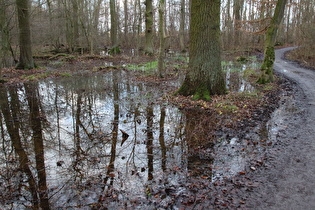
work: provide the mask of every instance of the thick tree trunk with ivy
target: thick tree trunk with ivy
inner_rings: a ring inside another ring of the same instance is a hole
[[[145,3],[146,7],[145,16],[145,45],[144,50],[147,55],[153,55],[153,5],[152,0],[146,0]]]
[[[268,28],[266,33],[265,42],[264,59],[263,63],[261,67],[261,74],[258,80],[258,83],[263,84],[268,83],[274,81],[273,68],[274,63],[275,59],[275,54],[274,47],[278,30],[280,24],[284,14],[285,7],[287,0],[278,0],[275,10],[274,15]]]
[[[18,69],[31,69],[35,67],[34,61],[32,55],[31,35],[30,26],[29,5],[29,1],[27,0],[16,0],[18,18],[19,32],[19,39],[20,59],[18,65],[15,67]]]
[[[220,0],[192,0],[191,11],[190,36],[190,47],[189,51],[190,55],[189,68],[184,82],[177,93],[185,96],[194,95],[193,99],[198,100],[196,99],[210,100],[210,95],[221,94],[225,94],[226,90],[224,77],[221,66],[221,54],[220,31]]]

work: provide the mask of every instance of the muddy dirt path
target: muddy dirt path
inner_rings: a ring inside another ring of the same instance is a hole
[[[252,192],[250,192],[247,198],[247,207],[253,209],[290,209],[294,210],[301,209],[315,209],[315,71],[303,68],[299,66],[295,63],[284,59],[284,53],[294,48],[284,48],[276,51],[275,71],[295,83],[293,94],[289,96],[283,96],[280,107],[273,113],[273,117],[269,123],[270,132],[269,137],[274,143],[269,155],[266,166],[255,172],[255,179],[262,183]]]

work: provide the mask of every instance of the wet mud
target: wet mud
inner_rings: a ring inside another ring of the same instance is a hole
[[[292,83],[293,90],[291,94],[283,96],[280,105],[279,109],[274,112],[270,124],[274,128],[270,130],[269,136],[276,144],[268,153],[266,165],[261,171],[255,172],[252,176],[254,180],[258,180],[260,184],[253,192],[247,193],[248,199],[248,208],[263,209],[314,209],[315,203],[315,169],[314,165],[315,157],[314,155],[315,143],[314,121],[315,117],[315,106],[314,102],[315,96],[314,88],[315,74],[314,70],[303,68],[296,63],[289,61],[284,58],[284,54],[293,48],[281,49],[276,51],[276,57],[275,70],[283,77],[289,79]]]
[[[65,78],[53,78],[1,87],[1,125],[2,147],[0,151],[2,160],[0,177],[1,185],[1,208],[25,209],[33,207],[47,209],[65,208],[80,209],[198,209],[277,208],[292,205],[289,201],[294,201],[288,194],[293,190],[299,190],[306,204],[311,204],[312,192],[311,184],[303,188],[306,179],[312,180],[312,176],[299,172],[306,169],[311,173],[314,167],[309,167],[307,158],[311,157],[311,142],[296,144],[299,139],[304,139],[305,131],[312,138],[310,127],[305,124],[313,113],[308,106],[314,105],[303,89],[285,79],[279,81],[281,89],[264,95],[264,103],[255,108],[254,104],[243,104],[242,99],[238,103],[239,107],[230,104],[219,104],[217,109],[208,109],[206,104],[200,104],[195,108],[171,103],[169,94],[178,88],[181,80],[176,69],[172,71],[169,78],[158,80],[148,77],[142,78],[128,70],[114,68],[111,63],[105,69],[90,76],[86,74]],[[246,69],[246,65],[240,64],[235,67],[228,63],[226,73],[227,86],[231,91],[251,93],[255,89],[238,74]],[[240,107],[252,107],[244,112],[238,111]],[[291,178],[296,182],[296,186],[290,187]],[[80,66],[82,73],[89,66]],[[234,113],[236,117],[231,119],[228,113]],[[277,203],[287,197],[287,203]],[[289,163],[293,164],[288,169],[285,165]],[[233,68],[242,70],[237,72]]]

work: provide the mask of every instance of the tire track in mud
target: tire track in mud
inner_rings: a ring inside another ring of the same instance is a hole
[[[248,193],[246,207],[253,209],[290,209],[294,210],[303,209],[315,209],[315,71],[304,68],[293,62],[284,59],[284,54],[293,48],[276,49],[276,58],[274,66],[275,71],[295,83],[292,96],[284,96],[281,101],[280,106],[273,114],[272,118],[269,122],[269,138],[275,143],[273,147],[270,151],[269,159],[267,162],[267,167],[257,170],[253,175],[261,184],[251,192]]]

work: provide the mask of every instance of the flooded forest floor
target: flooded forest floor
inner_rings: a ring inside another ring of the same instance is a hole
[[[164,78],[158,78],[153,66],[156,59],[149,57],[135,57],[122,55],[113,57],[109,56],[79,56],[61,55],[36,57],[36,62],[39,67],[33,70],[26,71],[9,68],[2,70],[2,77],[6,82],[2,86],[16,86],[21,83],[44,80],[48,78],[67,78],[80,81],[80,77],[88,75],[101,75],[110,72],[121,71],[126,72],[128,83],[142,83],[152,88],[161,90],[158,94],[154,94],[150,100],[152,104],[159,104],[162,108],[165,104],[177,107],[185,118],[183,132],[185,141],[187,145],[185,168],[175,164],[169,164],[167,171],[162,167],[169,175],[164,176],[158,181],[148,183],[143,191],[144,196],[137,196],[130,198],[124,198],[117,189],[109,191],[94,202],[86,204],[91,208],[132,209],[137,208],[155,209],[243,209],[250,208],[253,202],[247,200],[250,198],[249,193],[262,185],[264,180],[257,175],[259,171],[268,169],[277,147],[280,143],[273,140],[270,135],[274,129],[278,129],[273,122],[269,121],[277,108],[286,103],[286,98],[290,98],[296,90],[292,82],[278,75],[275,82],[264,86],[255,84],[258,72],[252,67],[244,71],[241,76],[229,70],[229,93],[224,96],[213,96],[211,102],[197,101],[192,101],[190,97],[175,96],[173,95],[183,79],[187,65],[187,61],[185,57],[166,58],[166,73]],[[234,62],[243,62],[238,59],[243,58],[247,61],[248,57],[229,55],[228,59]],[[148,169],[141,168],[137,171],[130,172],[134,176],[143,171]],[[74,202],[71,207],[80,208],[85,206]],[[171,181],[172,176],[177,177],[178,181]],[[109,174],[109,179],[117,176]],[[66,207],[59,204],[53,207]],[[122,131],[123,137],[129,135]],[[256,53],[255,57],[262,57]],[[147,179],[150,180],[150,171]],[[256,198],[262,201],[264,198]],[[249,56],[253,60],[253,55]],[[169,151],[168,155],[173,155]],[[222,64],[226,66],[231,64]]]

